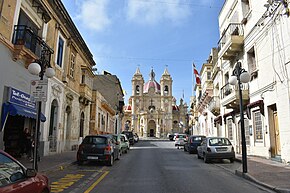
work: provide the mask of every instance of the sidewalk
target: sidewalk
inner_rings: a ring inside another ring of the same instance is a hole
[[[248,173],[243,174],[242,169],[242,155],[236,155],[236,164],[232,164],[232,166],[228,166],[229,164],[222,165],[225,169],[230,170],[237,175],[254,182],[258,184],[273,190],[279,193],[290,193],[290,165],[285,164],[267,159],[259,157],[252,156],[248,156],[247,159]]]
[[[59,154],[54,154],[42,157],[38,163],[38,171],[43,173],[47,173],[53,171],[61,169],[64,167],[73,163],[76,161],[76,151],[66,151],[68,152],[63,152]],[[27,158],[20,158],[22,159],[18,159],[24,166],[28,168],[32,168],[33,166],[33,162],[32,162]]]

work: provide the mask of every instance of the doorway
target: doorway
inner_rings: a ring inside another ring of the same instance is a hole
[[[148,133],[148,137],[155,137],[156,129],[156,124],[154,120],[150,120],[148,124],[148,128],[149,132]]]
[[[51,104],[50,122],[49,130],[49,134],[48,138],[49,142],[49,151],[52,152],[56,152],[57,150],[57,120],[58,108],[58,104],[56,100],[53,100],[53,102]]]
[[[279,158],[281,155],[281,150],[280,137],[280,133],[278,119],[277,108],[275,103],[274,105],[268,106],[268,110],[269,114],[268,113],[269,119],[269,123],[270,141],[270,149],[271,157],[274,158]]]

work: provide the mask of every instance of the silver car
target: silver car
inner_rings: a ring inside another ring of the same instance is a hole
[[[233,163],[235,158],[235,152],[233,147],[231,143],[228,138],[222,137],[206,137],[202,142],[200,146],[198,146],[197,151],[197,155],[198,159],[199,159],[203,158],[205,163],[209,163],[212,159],[229,159],[231,163]]]

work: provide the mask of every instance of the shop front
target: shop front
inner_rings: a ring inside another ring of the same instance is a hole
[[[37,113],[36,110],[36,104],[30,100],[30,95],[17,89],[10,87],[6,87],[4,94],[4,98],[2,106],[1,121],[1,130],[4,134],[3,138],[4,144],[4,150],[10,154],[16,157],[20,157],[26,154],[26,155],[30,156],[32,148],[27,147],[27,142],[28,138],[33,142],[34,137],[34,133],[36,122]],[[42,122],[46,121],[46,117],[41,113],[41,120]]]

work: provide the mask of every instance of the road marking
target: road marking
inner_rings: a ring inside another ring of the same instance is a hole
[[[90,193],[96,185],[100,183],[105,177],[109,172],[110,171],[105,171],[99,179],[98,177],[98,180],[91,185],[84,193]]]
[[[63,191],[74,184],[76,182],[81,179],[84,175],[82,174],[67,174],[66,176],[55,182],[52,182],[51,185],[51,192],[54,193],[58,193]]]

